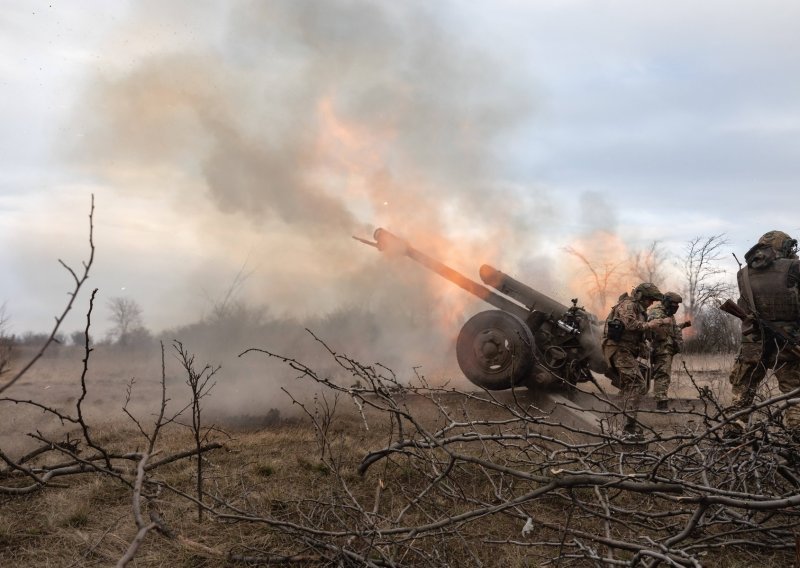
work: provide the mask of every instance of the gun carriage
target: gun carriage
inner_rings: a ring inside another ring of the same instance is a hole
[[[478,272],[485,287],[411,246],[408,242],[380,227],[374,233],[375,242],[355,238],[382,251],[396,255],[405,255],[496,308],[475,314],[463,326],[458,335],[456,349],[458,364],[465,376],[476,385],[491,390],[502,390],[517,386],[540,388],[555,385],[571,385],[592,379],[591,372],[605,373],[607,367],[601,352],[602,323],[573,299],[569,307],[488,265],[482,265]]]

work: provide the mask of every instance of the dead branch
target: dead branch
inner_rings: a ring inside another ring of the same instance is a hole
[[[191,398],[190,408],[191,412],[191,422],[189,426],[195,441],[196,452],[198,456],[196,472],[196,489],[198,502],[203,503],[203,471],[202,466],[203,462],[200,458],[202,445],[208,432],[203,433],[202,412],[201,400],[208,396],[215,385],[214,377],[221,367],[206,365],[198,371],[194,363],[195,357],[186,350],[181,342],[174,340],[173,347],[180,363],[187,375],[186,383],[190,390]],[[202,521],[204,507],[197,505],[198,520]]]
[[[511,404],[490,393],[457,393],[461,400],[484,404],[500,416],[493,419],[471,417],[463,402],[458,418],[451,403],[456,393],[431,387],[394,386],[394,373],[383,374],[381,367],[364,365],[329,349],[331,356],[357,379],[354,387],[345,387],[297,360],[259,349],[249,349],[280,361],[318,387],[352,397],[364,421],[369,408],[372,423],[382,415],[393,432],[386,447],[370,450],[356,467],[363,477],[378,460],[386,462],[373,495],[356,497],[345,478],[336,478],[342,492],[316,505],[327,513],[321,518],[309,511],[288,520],[235,506],[230,499],[217,497],[216,518],[229,522],[258,523],[327,555],[320,542],[331,543],[354,553],[383,551],[373,559],[398,563],[406,556],[429,560],[428,552],[467,534],[483,535],[493,524],[486,519],[519,518],[520,527],[531,524],[550,537],[527,540],[476,538],[481,544],[511,543],[519,547],[552,548],[552,564],[563,558],[611,566],[638,563],[645,565],[701,566],[703,556],[725,544],[767,550],[793,550],[799,520],[793,511],[800,502],[800,485],[791,464],[800,462],[800,449],[781,425],[780,414],[786,407],[800,402],[800,391],[765,398],[749,409],[728,415],[710,393],[698,389],[700,401],[686,410],[673,410],[677,428],[669,433],[650,429],[643,444],[624,443],[615,427],[620,410],[610,399],[599,431],[560,423],[515,395]],[[333,417],[332,408],[321,404],[304,409],[326,447],[325,460],[335,467],[339,463],[327,424]],[[765,418],[737,444],[726,443],[717,435],[728,423],[757,416]],[[402,402],[411,396],[424,400],[437,411],[439,427],[431,430]],[[569,522],[556,525],[536,512],[544,503],[563,501]],[[417,473],[416,487],[404,487],[391,480],[391,472],[402,466]],[[466,489],[464,479],[482,479],[487,491]],[[576,413],[580,408],[567,402],[559,404]]]
[[[83,267],[83,271],[79,274],[61,260],[57,261],[73,276],[74,284],[72,290],[68,293],[69,299],[63,311],[55,319],[55,323],[47,339],[37,352],[25,365],[4,384],[0,385],[0,393],[4,392],[12,386],[29,371],[29,370],[43,355],[48,348],[56,339],[57,334],[63,321],[71,310],[79,292],[88,278],[91,267],[93,263],[95,251],[93,240],[94,195],[92,195],[89,217],[89,234],[88,238],[90,250],[88,259],[82,263]]]
[[[136,480],[133,485],[133,517],[136,522],[136,526],[139,530],[124,555],[116,565],[120,567],[125,566],[132,560],[148,532],[157,526],[156,522],[145,523],[142,514],[142,486],[144,483],[145,471],[144,467],[150,454],[143,454],[136,469]]]

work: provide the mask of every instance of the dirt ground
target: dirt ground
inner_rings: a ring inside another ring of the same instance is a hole
[[[301,402],[334,404],[334,398],[297,380],[297,373],[279,366],[266,369],[260,363],[251,365],[252,377],[242,370],[232,377],[221,376],[206,404],[206,421],[221,428],[211,436],[225,446],[209,456],[209,477],[216,491],[238,494],[252,506],[270,510],[289,497],[303,499],[333,483],[330,470],[321,460],[311,421],[282,388]],[[0,497],[0,566],[104,566],[116,563],[135,534],[129,490],[106,476],[67,477],[62,485],[22,498]],[[584,384],[577,393],[545,393],[523,389],[487,394],[467,389],[465,393],[439,393],[434,399],[412,394],[398,394],[396,399],[426,426],[443,426],[443,412],[460,419],[503,419],[511,409],[537,414],[539,432],[566,440],[583,440],[592,429],[610,428],[617,396],[604,378],[598,378],[598,385]],[[126,402],[128,386],[134,378],[128,409],[146,426],[151,424],[160,399],[161,353],[95,352],[86,378],[87,392],[83,406],[99,442],[117,451],[130,451],[144,446],[144,440],[121,408]],[[272,537],[258,528],[197,521],[189,502],[177,501],[164,508],[167,523],[189,540],[177,541],[151,536],[132,566],[227,566],[226,553],[240,545],[268,547]],[[639,419],[654,431],[665,432],[691,427],[691,409],[698,407],[697,387],[709,389],[724,400],[728,395],[727,376],[733,356],[698,356],[676,361],[671,391],[673,412],[655,413],[652,398],[646,398]],[[355,472],[367,452],[384,448],[389,438],[385,417],[367,409],[362,413],[348,399],[337,402],[337,421],[330,425],[345,461],[345,478],[361,500],[369,502],[389,470],[374,468],[365,476]],[[58,356],[48,356],[6,394],[17,401],[33,400],[72,414],[81,395],[80,378],[83,368],[80,350],[65,350]],[[76,426],[62,423],[28,404],[5,401],[0,408],[0,448],[14,458],[39,444],[26,434],[39,431],[46,437],[79,436]],[[185,379],[173,360],[167,359],[165,373],[171,410],[179,408],[187,401]],[[194,464],[188,459],[163,468],[159,475],[166,482],[191,493]],[[530,553],[506,546],[487,553],[488,559],[510,566],[532,566]],[[187,428],[172,426],[162,442],[163,456],[192,446]],[[562,523],[564,505],[558,501],[542,500],[543,516]],[[491,526],[500,536],[520,532],[513,519],[504,519]],[[400,468],[393,473],[401,485],[415,472]]]
[[[279,366],[265,366],[262,360],[237,361],[223,363],[215,386],[204,405],[208,417],[222,426],[242,429],[263,427],[278,418],[299,417],[302,413],[283,389],[299,400],[307,400],[315,394],[311,384],[295,381],[294,374]],[[128,396],[128,388],[132,384],[128,409],[137,416],[146,417],[156,411],[161,392],[162,361],[160,351],[152,350],[130,352],[106,348],[93,352],[86,377],[87,392],[82,406],[90,422],[105,427],[121,427],[131,423],[122,410]],[[77,348],[62,348],[59,352],[47,355],[5,395],[17,401],[32,400],[74,415],[75,404],[82,394],[80,380],[83,369],[83,351]],[[728,401],[730,390],[726,377],[733,363],[733,355],[695,355],[675,358],[670,394],[674,410],[687,410],[697,398],[697,387],[708,388],[722,401]],[[588,394],[546,396],[526,389],[491,393],[500,401],[534,406],[546,413],[555,413],[552,420],[573,423],[578,427],[587,427],[596,419],[566,410],[573,406],[603,411],[609,407],[598,399],[616,400],[616,391],[605,378],[597,376],[599,388],[589,383],[580,384],[580,390]],[[65,426],[52,416],[23,404],[4,402],[0,408],[0,446],[12,454],[25,451],[37,443],[25,435],[36,430],[46,435],[64,432]],[[177,408],[189,401],[184,372],[167,351],[165,373],[171,408]],[[672,422],[671,416],[658,413],[644,413],[640,420],[659,428],[668,428]],[[454,384],[466,392],[476,392],[460,377]],[[474,409],[476,416],[487,417],[491,415],[492,407]],[[654,410],[654,403],[651,397],[645,397],[643,410]],[[18,360],[24,360],[26,353],[19,353]]]

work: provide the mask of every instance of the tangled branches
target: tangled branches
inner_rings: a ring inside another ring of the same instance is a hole
[[[630,443],[619,435],[619,413],[613,398],[601,393],[573,392],[571,398],[580,402],[559,401],[545,408],[548,397],[525,392],[471,393],[433,387],[419,374],[414,386],[402,385],[387,368],[365,365],[329,349],[331,355],[356,381],[351,387],[321,376],[301,362],[265,351],[250,349],[280,360],[322,389],[311,407],[299,402],[313,420],[323,458],[337,479],[324,502],[316,501],[312,510],[299,506],[290,518],[278,518],[231,505],[229,499],[217,501],[231,510],[218,515],[225,520],[263,524],[288,536],[304,552],[310,547],[328,561],[352,559],[374,566],[473,564],[493,564],[499,557],[543,565],[583,562],[587,565],[697,566],[714,564],[719,554],[787,555],[794,551],[800,501],[800,444],[781,425],[781,411],[798,401],[799,391],[762,400],[750,410],[728,415],[707,389],[698,388],[698,400],[670,412],[646,412],[643,420],[647,433],[645,443]],[[385,446],[367,450],[357,468],[359,475],[376,478],[375,494],[356,491],[330,429],[335,403],[351,400],[366,429],[384,422]],[[586,428],[569,419],[590,398],[600,407],[599,429]],[[732,421],[748,424],[740,436],[729,439],[721,436]]]
[[[128,409],[133,387],[133,380],[129,383],[124,411],[143,438],[145,450],[114,451],[99,440],[87,417],[85,405],[89,390],[87,378],[93,349],[88,340],[97,288],[91,294],[87,311],[82,369],[79,380],[80,392],[73,411],[67,411],[33,398],[19,398],[7,395],[0,398],[0,404],[20,406],[57,419],[61,424],[79,432],[77,439],[67,431],[63,439],[46,435],[38,430],[27,434],[40,445],[24,455],[15,457],[0,448],[0,495],[16,497],[35,494],[50,489],[70,487],[54,480],[86,474],[91,474],[118,482],[131,491],[131,502],[137,531],[116,566],[125,566],[133,559],[148,533],[155,530],[166,536],[173,536],[161,519],[157,504],[158,498],[169,485],[155,475],[162,466],[194,456],[198,462],[196,478],[198,499],[202,500],[202,454],[222,447],[221,443],[209,441],[210,430],[201,424],[201,401],[212,385],[207,383],[211,375],[205,369],[198,374],[193,365],[194,357],[180,343],[175,342],[174,348],[188,376],[187,383],[190,387],[190,402],[181,408],[168,412],[164,348],[162,343],[161,400],[153,426],[146,425]],[[95,251],[92,235],[94,204],[93,198],[89,219],[89,254],[80,274],[61,261],[74,280],[66,307],[56,319],[49,337],[28,362],[15,369],[6,369],[10,361],[0,349],[0,372],[9,371],[11,378],[0,385],[0,394],[11,390],[31,369],[55,340],[61,324],[74,304],[79,292],[88,278]],[[155,458],[161,453],[160,436],[167,426],[180,424],[180,418],[189,408],[192,414],[191,427],[195,443],[194,448]],[[149,513],[150,521],[145,521],[144,510]]]

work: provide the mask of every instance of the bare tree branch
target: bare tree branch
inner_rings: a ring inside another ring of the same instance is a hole
[[[93,235],[94,195],[92,195],[89,217],[89,236],[88,236],[90,251],[88,260],[83,262],[84,271],[79,275],[67,265],[59,259],[59,263],[66,268],[73,277],[75,283],[72,291],[68,293],[69,299],[63,311],[55,319],[55,323],[47,339],[34,356],[7,382],[0,386],[0,393],[4,392],[16,383],[42,356],[50,345],[55,341],[61,325],[69,312],[70,312],[80,290],[89,276],[89,272],[93,263],[95,251]]]

